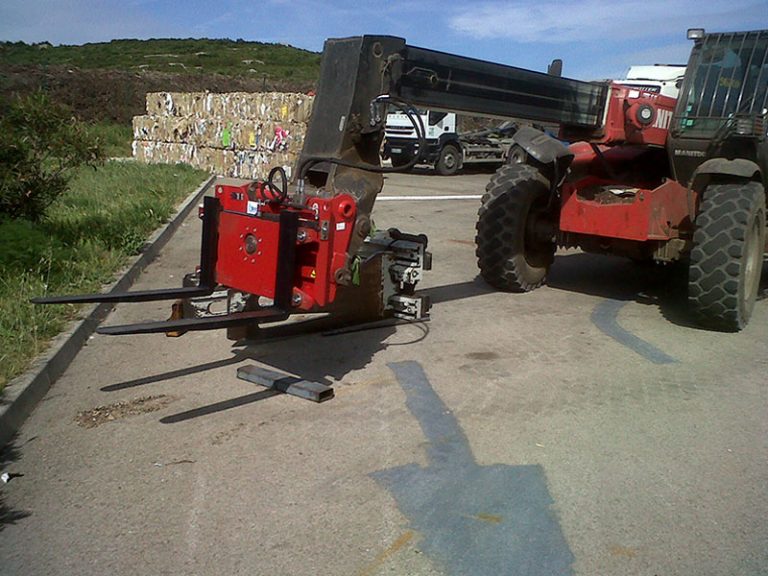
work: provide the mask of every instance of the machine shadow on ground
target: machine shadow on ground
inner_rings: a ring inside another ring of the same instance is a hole
[[[554,289],[590,295],[611,300],[657,306],[665,319],[676,325],[691,328],[698,328],[687,306],[687,270],[683,263],[664,265],[649,263],[637,263],[628,259],[612,256],[578,253],[557,256],[549,274],[547,285]]]
[[[410,344],[424,339],[430,331],[425,322],[406,323],[401,331],[402,337],[395,342],[386,341],[398,331],[399,321],[392,319],[364,324],[334,325],[319,319],[314,321],[259,328],[252,333],[252,339],[235,342],[231,349],[232,355],[215,361],[103,386],[100,390],[104,392],[112,392],[159,383],[165,381],[204,373],[208,371],[228,366],[232,366],[232,379],[236,379],[236,367],[249,361],[307,380],[331,386],[352,372],[363,368],[368,365],[376,354],[390,346]],[[160,423],[171,424],[211,414],[269,398],[281,392],[257,387],[253,393],[235,397],[219,402],[161,418]]]
[[[449,574],[524,574],[531,576],[570,575],[574,558],[553,508],[554,500],[549,491],[543,466],[529,463],[521,465],[498,464],[484,465],[478,463],[462,425],[434,389],[421,365],[414,361],[388,363],[406,397],[405,404],[418,423],[425,438],[426,464],[413,462],[376,471],[370,475],[393,496],[411,528],[423,536],[419,547]]]
[[[104,392],[113,392],[203,373],[231,365],[233,380],[238,365],[251,361],[306,380],[332,385],[368,365],[376,354],[390,346],[412,344],[424,339],[429,334],[429,324],[424,322],[400,323],[394,319],[379,322],[340,324],[332,319],[319,317],[307,321],[259,328],[252,332],[251,338],[233,343],[230,356],[209,362],[126,381],[109,384],[100,389]],[[664,318],[676,325],[697,328],[687,308],[687,272],[683,265],[662,266],[637,263],[618,257],[577,253],[557,256],[548,280],[548,286],[553,289],[590,295],[618,302],[633,302],[658,306]],[[420,292],[429,295],[434,306],[496,292],[478,276],[469,281],[427,288]],[[266,399],[280,393],[267,389],[257,389],[252,393],[162,418],[162,423],[175,423]],[[768,300],[768,264],[764,264],[760,298]],[[402,336],[395,342],[389,341],[398,331]]]
[[[396,318],[386,321],[338,326],[321,322],[285,328],[263,329],[259,338],[235,344],[244,347],[242,351],[252,359],[275,369],[295,375],[314,382],[330,385],[354,371],[359,370],[368,365],[376,354],[392,345],[400,345],[386,342],[398,329]],[[421,341],[429,331],[427,323],[409,323],[414,329],[409,329],[409,342]]]
[[[681,262],[668,265],[662,265],[650,263],[638,263],[620,257],[580,253],[556,256],[546,284],[552,288],[586,294],[619,301],[631,301],[642,304],[657,306],[664,318],[675,325],[696,329],[703,329],[696,323],[687,303],[687,265]],[[763,261],[761,282],[758,294],[758,301],[768,299],[768,256]]]
[[[422,293],[428,295],[433,305],[450,302],[489,294],[497,291],[489,285],[478,275],[472,280],[464,282],[432,287],[419,291]]]
[[[8,474],[7,480],[2,480],[0,486],[0,533],[4,530],[5,526],[15,524],[19,521],[30,516],[32,512],[21,510],[17,510],[11,507],[6,504],[2,489],[6,484],[14,481],[18,477],[22,477],[24,474],[14,471],[13,466],[21,457],[20,448],[17,444],[18,440],[18,436],[14,436],[0,451],[0,473],[4,473]],[[28,442],[34,440],[32,437]]]

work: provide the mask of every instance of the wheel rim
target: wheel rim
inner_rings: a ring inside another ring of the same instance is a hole
[[[523,149],[518,146],[515,146],[510,153],[508,157],[510,163],[515,163],[520,164],[525,163],[527,154]]]
[[[452,151],[448,151],[444,156],[444,164],[447,169],[453,169],[456,164],[456,155]]]
[[[544,233],[544,229],[548,220],[546,216],[545,208],[547,203],[546,199],[542,197],[532,203],[527,214],[523,240],[524,242],[524,256],[526,261],[532,266],[541,267],[548,265],[551,258],[552,249],[551,251],[552,244]]]
[[[751,308],[751,303],[756,297],[759,286],[760,275],[762,266],[762,252],[760,244],[760,219],[757,215],[754,219],[746,241],[744,259],[744,281],[742,285],[742,300],[747,311]]]

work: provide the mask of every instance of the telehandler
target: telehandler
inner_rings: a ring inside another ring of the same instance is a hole
[[[388,110],[396,109],[411,117],[425,150],[424,131],[416,107],[504,118],[522,118],[561,126],[558,138],[526,126],[515,134],[516,153],[491,179],[479,209],[476,250],[481,276],[501,290],[529,291],[544,283],[558,245],[663,262],[689,260],[689,301],[703,324],[719,330],[739,330],[747,324],[757,296],[765,244],[765,198],[768,152],[766,141],[766,87],[768,83],[768,31],[711,34],[690,30],[694,43],[679,99],[616,83],[585,82],[410,46],[401,37],[367,36],[326,40],[316,100],[303,149],[291,183],[281,168],[273,168],[267,180],[244,183],[220,179],[202,209],[203,228],[200,266],[179,289],[37,298],[36,303],[129,302],[180,298],[189,312],[165,321],[99,328],[104,334],[163,333],[238,327],[283,320],[292,314],[333,310],[339,295],[372,302],[377,314],[417,319],[428,314],[429,301],[414,290],[430,262],[426,237],[392,230],[374,232],[370,215],[385,173],[411,168],[419,157],[398,168],[381,167],[379,154]],[[208,314],[194,302],[220,293],[228,296],[226,313]]]
[[[601,126],[589,130],[563,123],[559,137],[572,143],[566,147],[550,137],[530,129],[521,130],[514,138],[528,155],[524,164],[503,166],[490,181],[480,208],[476,239],[478,260],[482,276],[496,288],[524,292],[542,285],[558,246],[661,262],[681,261],[688,264],[688,301],[700,324],[716,330],[737,331],[746,326],[756,302],[766,246],[766,185],[768,177],[768,144],[766,138],[768,107],[768,31],[707,34],[700,28],[688,32],[694,44],[677,101],[618,84],[610,85]]]

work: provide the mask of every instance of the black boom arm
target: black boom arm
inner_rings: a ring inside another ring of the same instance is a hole
[[[408,46],[402,38],[386,36],[362,36],[342,39],[330,39],[325,42],[317,94],[297,173],[300,187],[306,181],[331,196],[347,192],[358,200],[358,216],[349,254],[354,256],[370,229],[370,212],[383,183],[379,155],[388,103],[505,118],[521,118],[541,122],[564,124],[586,129],[594,129],[600,126],[608,90],[605,84],[583,82],[514,67]]]

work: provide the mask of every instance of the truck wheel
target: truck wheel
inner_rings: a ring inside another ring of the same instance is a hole
[[[409,163],[412,160],[409,156],[401,154],[391,154],[391,160],[392,166],[396,168],[401,167]]]
[[[747,325],[755,303],[759,286],[765,246],[766,211],[764,190],[760,184],[752,182],[745,184],[732,184],[710,185],[706,190],[697,216],[689,267],[688,300],[700,324],[713,329],[732,332],[739,331]]]
[[[506,163],[513,164],[525,164],[528,159],[528,153],[520,145],[516,144],[509,149],[506,158]]]
[[[461,153],[457,147],[453,145],[447,145],[442,148],[436,165],[436,169],[439,174],[445,176],[454,175],[459,169],[461,157]]]
[[[544,283],[549,267],[553,261],[556,245],[553,238],[555,229],[547,212],[549,192],[549,183],[540,172],[530,166],[522,164],[509,164],[501,167],[494,175],[486,188],[478,214],[476,241],[476,253],[481,276],[491,285],[499,289],[517,292],[531,291]]]

